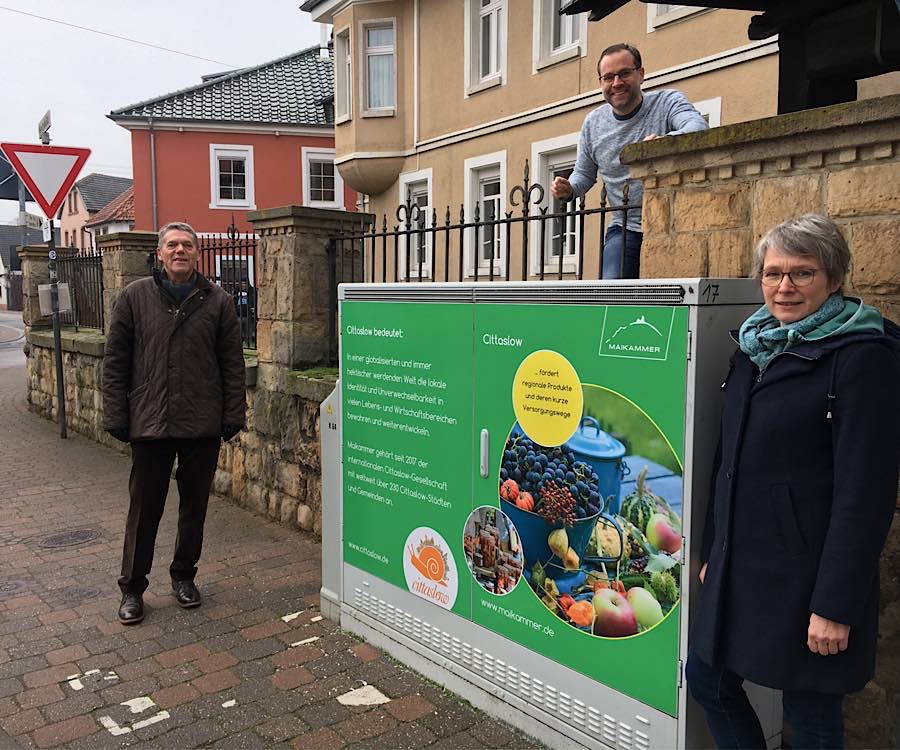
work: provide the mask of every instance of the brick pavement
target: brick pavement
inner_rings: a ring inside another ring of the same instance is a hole
[[[143,624],[125,628],[115,619],[119,598],[116,584],[126,508],[127,457],[70,432],[68,441],[59,440],[57,426],[26,411],[23,367],[0,365],[0,620],[0,748],[15,747],[292,748],[439,748],[536,747],[535,743],[507,725],[490,718],[322,618],[318,611],[321,547],[317,541],[213,497],[208,514],[205,549],[197,580],[205,599],[199,609],[179,610],[169,592],[166,567],[174,539],[174,514],[171,503],[162,522]],[[391,701],[375,706],[344,706],[336,697],[365,684],[376,686]],[[281,617],[299,611],[300,615],[286,624]]]

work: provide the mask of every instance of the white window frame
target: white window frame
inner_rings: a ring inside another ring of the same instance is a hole
[[[431,167],[419,170],[403,173],[398,178],[398,193],[399,205],[407,205],[409,190],[417,186],[425,185],[427,193],[427,208],[424,220],[424,227],[428,230],[432,230],[433,198],[433,173]],[[418,260],[414,257],[414,247],[407,252],[409,237],[403,234],[396,246],[399,254],[397,266],[399,278],[406,279],[406,264],[407,254],[410,258],[410,279],[418,280]],[[428,279],[432,277],[434,262],[434,251],[431,232],[427,231],[425,235],[425,258],[422,265],[422,279]],[[401,231],[405,230],[405,222],[400,222],[398,227]],[[411,219],[410,224],[415,225]]]
[[[699,113],[706,118],[710,128],[719,127],[721,123],[722,96],[713,98],[692,103]]]
[[[318,147],[301,147],[303,194],[303,205],[311,207],[337,209],[345,209],[343,181],[336,165],[334,165],[334,182],[335,200],[331,201],[320,201],[311,199],[310,182],[310,163],[314,161],[330,161],[334,164],[335,156],[335,149],[330,149]]]
[[[580,132],[576,131],[571,133],[532,143],[531,150],[531,162],[535,179],[544,189],[543,199],[532,208],[533,215],[546,206],[549,214],[552,207],[552,197],[550,193],[550,174],[552,170],[561,166],[575,163]],[[540,229],[536,227],[529,234],[529,274],[540,275]],[[552,256],[552,233],[548,230],[545,234],[544,269],[545,275],[559,272],[559,258]],[[578,272],[578,254],[577,250],[580,239],[580,222],[576,220],[574,254],[567,257],[564,251],[563,264],[563,273],[571,274]]]
[[[493,173],[498,175],[500,184],[499,205],[499,218],[505,218],[508,197],[507,180],[507,151],[503,150],[466,159],[464,163],[464,214],[466,222],[474,221],[475,203],[481,199],[480,186],[487,175]],[[487,261],[482,261],[480,257],[480,247],[475,247],[475,228],[470,228],[464,231],[464,271],[467,277],[474,277],[475,261],[479,264],[479,279],[490,276],[491,264]],[[506,234],[505,225],[500,224],[499,229],[499,257],[493,261],[494,278],[505,276],[506,252]],[[479,244],[484,239],[479,229]],[[484,221],[484,217],[480,216],[480,221]]]
[[[350,27],[346,27],[334,33],[334,60],[335,82],[335,125],[352,120],[352,50],[350,32]]]
[[[397,102],[397,77],[398,73],[397,64],[397,24],[395,18],[382,18],[380,19],[368,19],[359,23],[359,46],[360,72],[359,79],[361,116],[365,118],[374,117],[387,117],[395,115]],[[387,49],[393,60],[392,105],[383,107],[370,107],[369,102],[368,79],[368,58],[370,54],[388,54]],[[393,43],[390,48],[386,47],[376,47],[371,50],[367,45],[367,30],[371,28],[384,28],[390,26],[393,31]]]
[[[481,0],[464,0],[465,15],[464,32],[464,53],[466,97],[483,90],[504,84],[506,80],[507,62],[507,33],[508,25],[507,0],[493,0],[494,10],[498,11],[498,47],[495,53],[497,57],[497,71],[486,77],[481,76],[481,54],[480,34],[482,11]]]
[[[582,13],[564,17],[574,26],[575,36],[569,44],[553,47],[553,26],[555,19],[559,17],[554,6],[554,0],[534,0],[533,27],[533,66],[532,73],[564,61],[586,56],[587,52],[587,22],[588,14]]]
[[[676,3],[647,3],[647,33],[649,34],[666,25],[686,18],[697,14],[715,10],[715,8],[697,7],[691,7],[685,6],[669,9],[670,5],[680,5]]]
[[[210,144],[210,178],[211,196],[209,209],[231,209],[238,208],[252,210],[256,209],[255,199],[253,145],[219,144]],[[219,199],[219,158],[245,159],[245,199]]]

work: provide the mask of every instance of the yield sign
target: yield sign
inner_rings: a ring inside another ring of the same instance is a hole
[[[9,160],[13,168],[43,211],[48,219],[52,219],[58,211],[90,154],[90,149],[81,148],[7,143],[0,143],[0,148]]]

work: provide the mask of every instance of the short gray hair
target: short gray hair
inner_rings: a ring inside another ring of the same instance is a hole
[[[850,250],[844,237],[837,225],[826,216],[812,213],[789,219],[768,231],[759,242],[756,248],[754,263],[754,274],[758,279],[761,275],[766,253],[771,248],[775,248],[790,256],[800,256],[813,258],[825,271],[830,282],[842,285],[850,263]]]
[[[158,234],[158,247],[162,247],[166,233],[175,230],[189,233],[192,237],[195,247],[199,249],[199,242],[197,234],[191,225],[183,222],[169,222],[160,228]]]

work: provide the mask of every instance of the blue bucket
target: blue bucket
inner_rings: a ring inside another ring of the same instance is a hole
[[[622,478],[627,472],[627,467],[624,461],[625,448],[622,443],[601,429],[599,423],[594,417],[583,416],[575,433],[564,446],[575,455],[576,459],[589,464],[598,476],[599,494],[603,500],[604,510],[607,514],[618,514],[620,505],[619,497]]]
[[[539,561],[551,578],[560,579],[580,574],[581,570],[568,570],[564,568],[562,560],[551,551],[548,544],[548,536],[554,529],[565,528],[562,523],[551,525],[547,524],[542,516],[520,508],[507,500],[501,499],[501,509],[513,522],[521,540],[526,568],[529,572],[535,563]],[[592,516],[576,520],[574,526],[566,527],[570,547],[576,551],[583,568],[583,562],[587,546],[600,515],[599,513]]]

